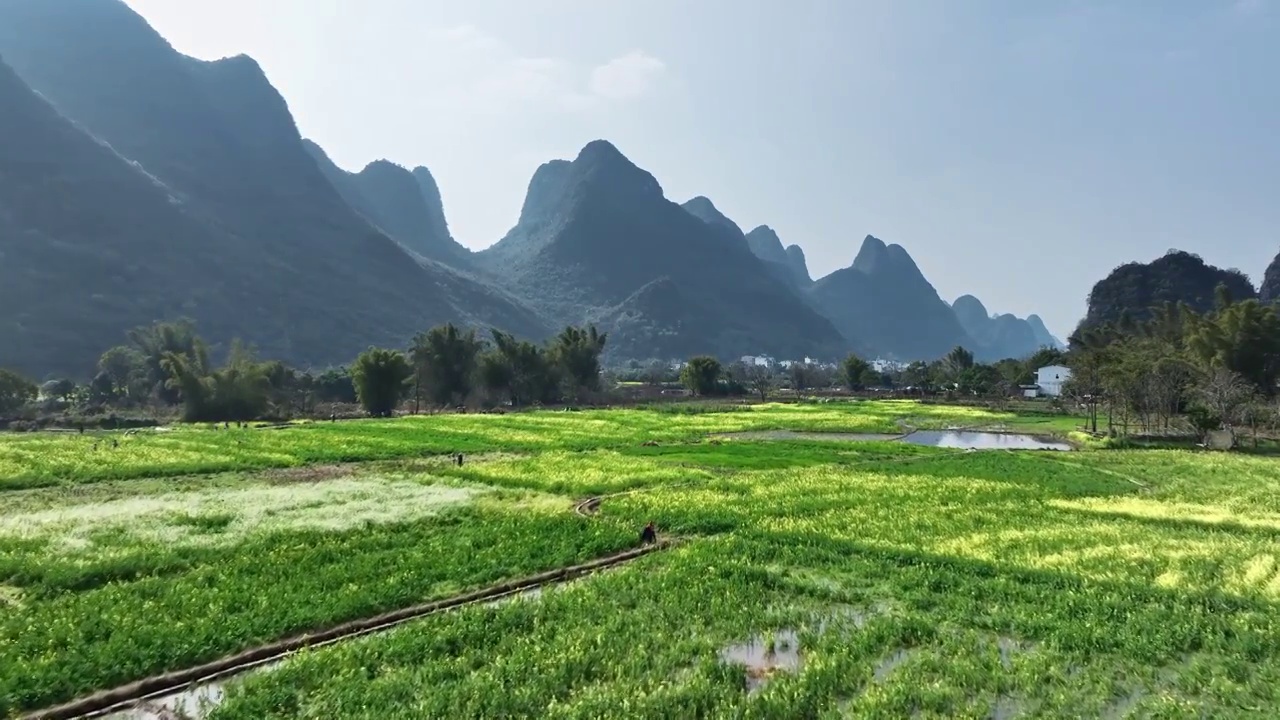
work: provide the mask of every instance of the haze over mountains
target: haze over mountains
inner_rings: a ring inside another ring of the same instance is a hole
[[[449,320],[541,340],[562,325],[591,322],[610,332],[611,359],[680,358],[703,352],[730,358],[747,354],[835,359],[847,351],[906,360],[932,359],[961,344],[987,359],[1025,355],[1054,340],[1036,318],[994,317],[970,295],[950,305],[941,299],[904,248],[867,236],[849,267],[813,281],[801,250],[764,225],[746,233],[703,196],[680,205],[665,197],[659,182],[606,141],[590,141],[573,160],[551,160],[534,172],[518,221],[506,236],[484,251],[471,252],[451,238],[438,188],[429,170],[377,159],[357,173],[338,168],[320,147],[301,138],[286,103],[253,60],[243,56],[205,63],[178,53],[120,0],[0,0],[0,249],[0,363],[39,376],[55,373],[83,377],[103,350],[120,342],[126,329],[159,319],[194,318],[204,336],[221,345],[241,336],[266,355],[309,367],[346,362],[370,344],[403,347],[415,332]]]

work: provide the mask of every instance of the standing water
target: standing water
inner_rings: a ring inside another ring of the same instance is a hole
[[[1064,442],[1039,438],[1029,435],[989,432],[954,430],[920,430],[905,436],[901,441],[913,444],[947,448],[982,450],[1050,450],[1067,451],[1072,450],[1072,446]]]

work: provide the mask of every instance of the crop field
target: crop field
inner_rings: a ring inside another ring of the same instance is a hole
[[[1078,421],[1068,417],[1029,417],[956,406],[924,405],[901,401],[796,405],[772,404],[740,406],[669,405],[643,410],[610,410],[586,412],[535,412],[501,415],[461,414],[333,423],[302,423],[271,430],[211,429],[199,426],[124,434],[43,433],[0,437],[0,490],[108,480],[184,475],[429,456],[449,453],[538,452],[552,450],[576,451],[632,445],[642,441],[677,442],[705,438],[708,434],[766,430],[831,431],[850,433],[899,433],[903,422],[919,428],[1007,426],[1035,428],[1039,431],[1070,430]]]
[[[709,434],[755,430],[892,432],[897,424],[1037,426],[1041,421],[905,403],[853,403],[677,413],[643,410],[369,421],[250,431],[183,430],[124,438],[110,452],[134,452],[109,471],[26,453],[42,444],[69,454],[80,436],[0,437],[0,555],[0,718],[10,716],[303,632],[594,558],[636,545],[639,526],[652,519],[677,545],[623,566],[546,590],[526,601],[467,607],[298,655],[232,681],[209,718],[630,717],[1274,717],[1280,700],[1280,463],[1269,458],[1181,451],[967,452],[888,442],[708,439]],[[462,466],[424,456],[443,451],[475,452]],[[575,514],[575,501],[601,495],[597,515]],[[214,457],[163,454],[205,446]]]

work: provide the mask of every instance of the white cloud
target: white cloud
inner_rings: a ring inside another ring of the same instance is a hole
[[[612,100],[631,100],[646,94],[659,75],[665,71],[666,66],[661,60],[640,51],[636,51],[614,59],[594,69],[591,74],[590,87],[594,94]]]
[[[661,61],[642,52],[632,52],[587,71],[562,58],[524,56],[503,41],[470,24],[433,32],[428,42],[437,43],[451,67],[449,89],[437,86],[433,91],[439,101],[455,110],[465,107],[481,111],[500,113],[514,108],[574,112],[602,107],[610,103],[634,100],[647,92],[665,68]]]

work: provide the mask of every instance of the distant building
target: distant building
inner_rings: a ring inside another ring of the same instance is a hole
[[[878,358],[870,362],[871,367],[877,372],[886,373],[899,372],[905,368],[904,363],[888,359]]]
[[[766,356],[752,356],[748,355],[740,357],[740,361],[743,365],[750,366],[762,366],[767,367],[775,363],[773,358]]]
[[[1036,383],[1039,388],[1039,394],[1051,397],[1061,396],[1064,385],[1071,379],[1071,371],[1069,367],[1058,365],[1052,365],[1037,369]]]

